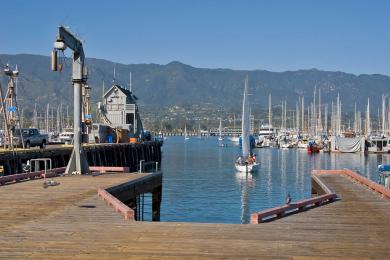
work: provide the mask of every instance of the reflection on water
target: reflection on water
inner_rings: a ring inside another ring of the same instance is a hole
[[[254,179],[251,173],[236,172],[236,178],[240,188],[241,198],[241,223],[246,224],[250,223],[250,204],[249,195],[255,184]]]
[[[228,223],[249,223],[250,213],[283,204],[288,193],[290,193],[293,201],[309,197],[311,192],[311,184],[310,173],[312,169],[333,169],[350,168],[373,180],[378,182],[378,176],[376,169],[378,164],[390,164],[390,155],[360,154],[318,154],[308,155],[305,150],[264,148],[255,151],[261,163],[259,171],[253,174],[237,173],[234,166],[234,161],[239,153],[238,147],[231,144],[226,147],[219,147],[217,138],[192,138],[186,141],[181,137],[170,137],[164,142],[162,167],[163,173],[163,197],[161,213],[161,221]]]

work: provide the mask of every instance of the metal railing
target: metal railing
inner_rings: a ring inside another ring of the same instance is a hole
[[[30,172],[15,174],[11,175],[3,176],[0,177],[0,185],[3,185],[7,183],[16,183],[22,180],[24,180],[28,179],[32,180],[36,178],[48,178],[57,176],[64,173],[66,168],[64,167],[60,168],[50,169],[46,171],[42,170],[43,171]]]
[[[139,169],[139,173],[145,172],[146,167],[151,166],[152,173],[153,172],[158,172],[159,167],[159,163],[154,161],[151,161],[145,162],[145,160],[140,160]]]
[[[46,174],[47,170],[53,169],[52,168],[52,162],[51,158],[39,158],[35,159],[31,159],[29,160],[30,166],[30,172],[35,172],[40,171],[40,165],[42,161],[44,164],[44,171]]]

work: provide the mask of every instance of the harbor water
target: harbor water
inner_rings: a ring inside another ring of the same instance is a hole
[[[311,197],[311,169],[337,169],[348,168],[359,172],[374,181],[378,181],[377,164],[390,164],[390,154],[373,154],[365,155],[360,153],[346,154],[327,153],[309,154],[304,149],[283,149],[269,148],[255,149],[255,153],[261,164],[259,172],[246,174],[236,172],[234,162],[240,153],[239,147],[226,140],[227,147],[219,147],[217,137],[201,138],[193,137],[186,141],[181,137],[169,137],[164,143],[162,150],[163,192],[161,211],[161,221],[216,223],[248,223],[250,219],[250,213],[284,204],[289,192],[293,201]]]

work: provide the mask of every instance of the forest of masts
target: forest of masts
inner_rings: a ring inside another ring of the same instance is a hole
[[[388,136],[390,131],[390,101],[386,95],[382,95],[382,101],[381,108],[378,108],[378,113],[376,126],[376,131],[373,131],[371,120],[370,101],[368,97],[365,114],[363,116],[361,111],[357,110],[355,102],[353,120],[348,120],[348,124],[343,123],[342,118],[342,105],[339,93],[336,99],[329,104],[321,104],[321,90],[315,87],[313,95],[313,101],[305,107],[304,97],[299,97],[297,102],[295,112],[287,109],[287,100],[282,101],[281,118],[281,123],[280,128],[282,133],[287,132],[306,133],[311,136],[317,136],[330,135],[341,136],[347,132],[359,135],[369,135],[374,134]],[[272,110],[269,108],[269,124],[272,125]],[[269,96],[269,107],[271,107],[271,93]],[[290,115],[286,115],[288,111]],[[286,124],[289,120],[289,125]]]
[[[313,101],[305,106],[305,100],[303,96],[299,96],[294,109],[287,109],[287,100],[282,100],[281,107],[280,133],[291,132],[300,133],[304,133],[314,137],[326,135],[334,135],[339,136],[346,132],[352,132],[358,135],[369,135],[374,133],[386,136],[390,135],[390,100],[386,95],[382,95],[382,103],[378,111],[376,126],[374,132],[371,121],[370,98],[367,99],[366,111],[363,113],[357,109],[355,104],[353,118],[346,123],[342,121],[342,102],[338,93],[336,100],[332,101],[330,105],[321,103],[321,89],[315,88],[313,94]],[[32,119],[23,118],[23,108],[21,111],[21,116],[24,127],[32,127],[44,130],[49,133],[60,133],[63,129],[72,127],[71,116],[69,113],[69,107],[62,104],[55,107],[49,104],[46,105],[46,110],[42,112],[38,112],[37,107],[35,103]],[[272,117],[273,112],[271,94],[269,94],[268,101],[268,124],[273,126]]]
[[[37,110],[37,104],[35,104],[33,112],[32,118],[26,118],[24,115],[23,109],[21,109],[21,119],[23,127],[28,127],[37,128],[44,131],[48,133],[60,133],[66,128],[72,128],[72,123],[71,116],[69,113],[69,106],[65,106],[62,102],[59,106],[54,106],[47,103],[45,111],[41,112]]]

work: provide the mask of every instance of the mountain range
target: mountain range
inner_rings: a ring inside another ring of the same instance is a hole
[[[132,91],[138,98],[140,106],[153,109],[178,105],[191,105],[196,104],[240,110],[245,77],[249,76],[249,90],[252,107],[263,108],[268,107],[268,94],[272,93],[272,101],[274,105],[280,104],[285,98],[289,107],[294,108],[299,96],[304,96],[306,105],[312,101],[314,88],[321,90],[322,103],[329,103],[336,99],[339,93],[343,106],[343,111],[352,111],[356,102],[359,109],[364,112],[368,96],[375,112],[379,104],[382,94],[390,93],[390,76],[375,74],[368,75],[364,74],[358,75],[336,71],[324,71],[313,69],[279,72],[272,72],[264,70],[242,70],[197,68],[175,61],[169,63],[165,65],[153,64],[121,64],[101,59],[86,58],[89,76],[88,82],[91,87],[92,105],[101,100],[103,80],[105,84],[105,91],[114,83],[129,87],[130,71],[132,76]],[[11,55],[1,54],[0,61],[3,66],[8,62],[12,67],[17,64],[20,74],[18,81],[18,98],[26,111],[32,111],[35,103],[42,109],[49,103],[56,106],[60,103],[72,104],[73,92],[71,82],[71,69],[72,63],[70,58],[63,57],[59,60],[63,65],[62,73],[50,71],[50,57],[46,56],[26,54]],[[1,72],[0,81],[4,89],[7,81],[6,77]]]

